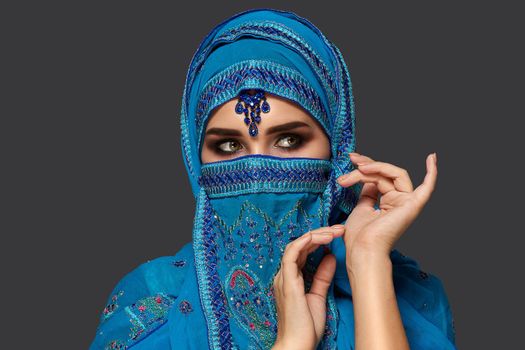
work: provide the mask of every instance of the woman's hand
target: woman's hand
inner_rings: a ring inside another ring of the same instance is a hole
[[[309,292],[305,295],[305,286],[302,271],[307,259],[308,255],[314,251],[321,245],[330,243],[334,238],[342,236],[344,232],[344,225],[336,225],[329,227],[323,227],[309,232],[296,239],[287,245],[281,260],[281,266],[274,278],[273,284],[278,320],[278,333],[273,349],[302,349],[315,349],[323,336],[326,319],[326,296],[335,272],[336,262],[334,254],[328,254],[322,259],[313,279]]]
[[[359,167],[345,175],[340,176],[337,181],[342,187],[348,187],[360,181],[364,183],[358,203],[349,216],[345,224],[345,232],[344,239],[347,250],[347,268],[361,259],[363,255],[369,256],[370,254],[388,257],[395,243],[415,219],[428,201],[435,186],[437,175],[437,159],[433,154],[427,155],[426,164],[427,173],[422,184],[414,190],[408,172],[404,169],[388,163],[379,162],[357,153],[350,153],[351,161]],[[379,209],[375,210],[374,206],[378,200],[380,194]]]

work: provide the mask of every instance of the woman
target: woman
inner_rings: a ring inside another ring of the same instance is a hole
[[[201,43],[190,64],[183,96],[181,125],[184,160],[196,200],[193,240],[173,256],[157,258],[138,267],[117,284],[103,311],[92,349],[360,349],[455,349],[451,310],[443,286],[438,278],[419,269],[418,263],[392,247],[423,208],[434,188],[437,174],[435,154],[426,158],[427,174],[422,184],[414,189],[407,173],[401,168],[355,153],[355,115],[349,74],[341,53],[313,24],[291,12],[269,9],[255,9],[239,13],[216,26]]]

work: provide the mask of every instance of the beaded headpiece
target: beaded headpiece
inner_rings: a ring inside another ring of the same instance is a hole
[[[258,130],[257,125],[261,121],[260,112],[267,113],[270,111],[270,106],[266,99],[265,91],[261,89],[254,89],[254,93],[250,93],[250,90],[243,90],[239,95],[239,99],[236,105],[235,110],[237,114],[242,114],[243,112],[245,116],[244,120],[245,124],[249,126],[249,132],[250,136],[254,137],[258,134]]]

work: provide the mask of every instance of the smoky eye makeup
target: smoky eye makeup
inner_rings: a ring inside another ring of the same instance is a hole
[[[278,148],[279,148],[284,151],[287,152],[293,151],[301,147],[305,141],[305,137],[302,136],[298,134],[292,133],[285,133],[287,134],[280,135],[277,139],[273,147]]]
[[[242,144],[240,141],[233,139],[223,139],[221,140],[215,141],[213,144],[213,149],[216,153],[223,154],[233,154],[237,152],[241,149],[242,149]]]
[[[310,141],[313,136],[311,132],[284,132],[272,138],[271,145],[272,148],[284,152],[292,152],[301,149],[306,143]],[[230,137],[225,137],[214,139],[213,135],[209,140],[205,141],[206,147],[214,153],[220,156],[231,156],[243,151],[245,148],[242,138]]]

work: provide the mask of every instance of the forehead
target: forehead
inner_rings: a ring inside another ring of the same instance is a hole
[[[261,120],[258,126],[259,130],[292,121],[302,121],[314,127],[321,127],[312,115],[301,106],[293,101],[270,93],[266,93],[266,98],[271,110],[267,113],[260,113]],[[211,113],[206,126],[206,130],[213,127],[248,128],[244,121],[244,114],[237,114],[235,110],[238,101],[237,97],[222,104],[214,109]]]

